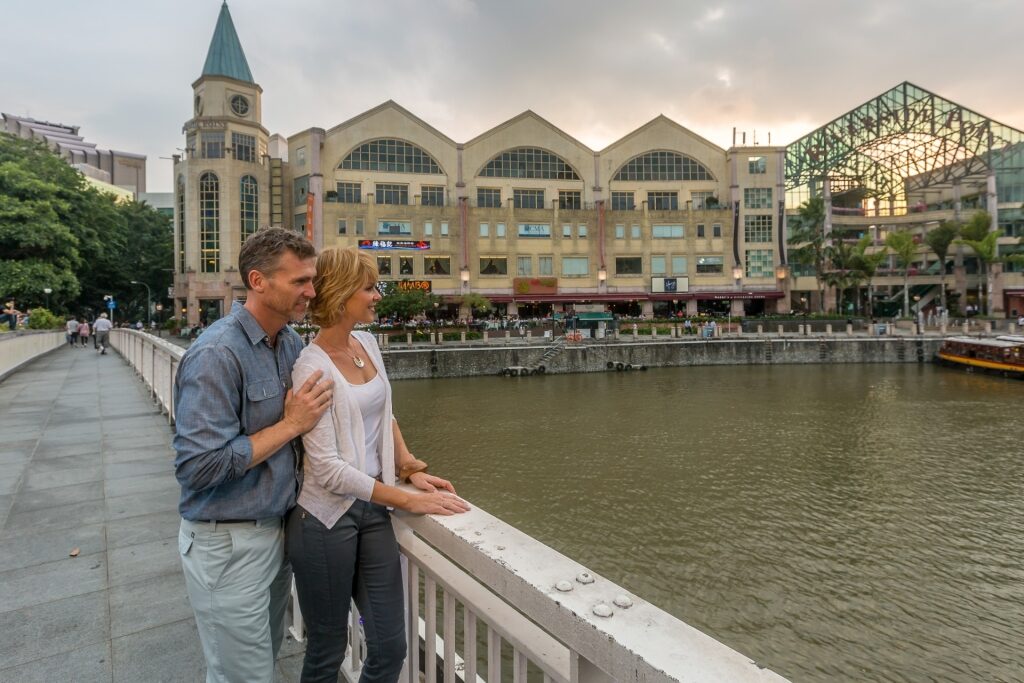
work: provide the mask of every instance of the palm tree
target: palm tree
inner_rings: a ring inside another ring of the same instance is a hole
[[[868,282],[868,316],[873,318],[873,310],[874,290],[873,279],[878,269],[888,257],[887,247],[882,247],[879,251],[868,253],[867,249],[872,245],[872,239],[868,234],[860,239],[855,247],[853,263],[856,271]]]
[[[981,240],[964,238],[956,241],[959,243],[970,247],[978,259],[980,268],[985,277],[986,286],[982,293],[982,310],[985,315],[989,315],[990,298],[993,287],[993,277],[991,265],[999,260],[998,241],[999,235],[998,231],[988,232]]]
[[[862,276],[856,271],[855,256],[855,249],[852,244],[842,239],[838,239],[826,247],[825,254],[830,267],[822,275],[823,281],[829,286],[835,287],[837,291],[837,311],[841,312],[843,308],[843,298],[846,290],[857,285]]]
[[[917,252],[917,245],[912,234],[907,230],[890,232],[886,237],[885,245],[892,250],[903,270],[904,281],[903,300],[903,317],[909,317],[909,268],[914,263]]]
[[[819,310],[824,312],[824,281],[823,277],[827,260],[826,248],[827,244],[823,229],[825,218],[824,201],[822,197],[812,197],[799,206],[797,220],[790,222],[790,234],[788,243],[796,247],[790,251],[791,258],[796,263],[814,268],[819,294]]]
[[[942,221],[938,226],[924,235],[924,243],[935,253],[938,258],[940,269],[940,297],[942,310],[947,310],[946,287],[945,283],[946,263],[950,247],[960,233],[961,223],[957,221]]]

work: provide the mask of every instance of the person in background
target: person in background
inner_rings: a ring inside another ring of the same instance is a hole
[[[15,302],[13,299],[5,302],[2,313],[0,316],[0,324],[6,321],[10,330],[12,331],[16,330],[19,317],[22,313],[15,307]]]
[[[112,328],[112,324],[108,318],[108,314],[104,311],[94,323],[93,330],[94,342],[101,355],[106,355],[106,348],[109,344],[109,333]]]
[[[291,375],[294,386],[323,375],[334,380],[331,408],[303,438],[305,449],[304,478],[295,508],[288,517],[285,541],[295,574],[298,597],[307,630],[307,644],[301,678],[302,683],[335,683],[345,654],[350,601],[357,604],[368,646],[360,682],[391,683],[398,680],[406,654],[404,595],[399,550],[388,509],[399,508],[415,513],[450,515],[469,510],[449,481],[427,473],[427,464],[412,456],[392,412],[392,393],[381,354],[373,335],[353,328],[376,320],[375,305],[382,298],[376,287],[378,272],[374,259],[355,247],[329,249],[319,255],[313,285],[318,294],[311,304],[311,321],[321,327],[317,339],[303,350]],[[411,484],[422,492],[414,494],[396,486],[403,481]]]
[[[78,328],[78,335],[82,348],[86,348],[90,334],[90,326],[86,319],[83,317],[80,322]]]
[[[73,348],[76,346],[78,335],[79,322],[75,316],[70,316],[66,323],[66,328],[67,338],[69,346]]]

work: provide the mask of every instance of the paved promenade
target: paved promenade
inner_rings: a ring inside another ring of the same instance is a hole
[[[178,488],[172,471],[171,428],[152,403],[145,388],[115,351],[99,357],[92,349],[61,348],[0,382],[0,642],[0,681],[49,683],[53,681],[139,683],[204,681],[205,668],[177,552]],[[302,648],[288,638],[277,666],[279,682],[297,681]]]

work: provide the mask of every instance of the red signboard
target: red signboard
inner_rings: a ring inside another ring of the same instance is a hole
[[[313,241],[313,225],[314,203],[314,194],[307,192],[306,203],[306,214],[305,231],[307,240],[311,242]]]

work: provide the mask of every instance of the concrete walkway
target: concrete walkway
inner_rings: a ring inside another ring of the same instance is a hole
[[[204,681],[205,666],[184,583],[177,548],[179,490],[173,475],[172,429],[152,403],[145,388],[115,351],[99,357],[92,349],[62,348],[40,359],[0,383],[0,661],[0,680],[27,683],[60,681],[135,683]],[[298,681],[302,647],[289,639],[283,646],[276,679],[283,683]]]

